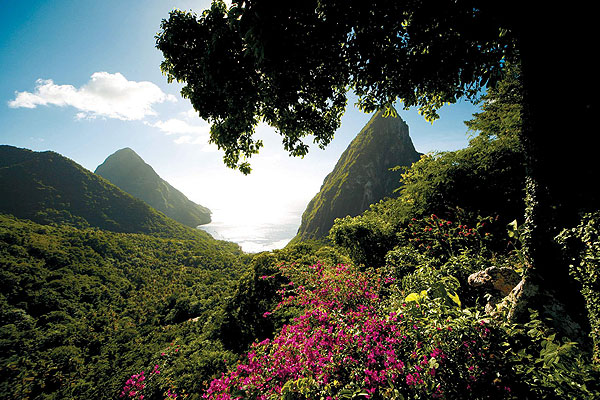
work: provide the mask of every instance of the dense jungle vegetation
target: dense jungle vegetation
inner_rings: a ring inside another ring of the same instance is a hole
[[[177,375],[178,381],[194,382],[196,372],[209,377],[228,353],[209,334],[221,318],[222,299],[229,294],[245,267],[247,257],[232,243],[218,242],[204,235],[191,235],[191,239],[163,239],[140,234],[123,234],[89,228],[43,225],[0,214],[0,288],[1,292],[0,365],[1,372],[0,397],[13,399],[44,398],[114,399],[130,371],[142,368],[171,343],[197,343],[196,350],[180,359],[182,373]]]
[[[598,317],[599,307],[600,214],[586,214],[577,226],[567,226],[555,240],[572,277],[569,282],[582,294],[582,306],[571,313],[573,324],[530,310],[525,322],[506,319],[511,303],[494,287],[469,285],[469,276],[480,271],[508,271],[519,280],[525,268],[522,244],[524,158],[520,140],[521,91],[518,68],[509,77],[483,97],[482,111],[466,124],[472,130],[470,146],[460,151],[426,155],[399,176],[404,183],[396,198],[383,200],[358,217],[337,220],[326,242],[300,242],[285,249],[253,255],[243,254],[237,246],[190,232],[174,237],[116,232],[57,223],[45,225],[7,215],[0,216],[0,397],[20,399],[219,399],[242,398],[272,399],[415,398],[594,399],[600,396]]]

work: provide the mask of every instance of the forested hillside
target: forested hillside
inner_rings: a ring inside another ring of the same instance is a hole
[[[0,150],[0,184],[2,188],[0,199],[0,212],[10,214],[44,224],[50,223],[65,224],[81,227],[95,227],[117,232],[144,233],[167,237],[189,237],[190,230],[153,209],[141,200],[132,197],[104,179],[90,172],[71,160],[55,152],[36,152],[11,146],[1,145]]]
[[[142,200],[155,209],[162,212],[169,217],[185,225],[195,228],[199,225],[209,223],[211,219],[211,213],[209,209],[191,201],[182,193],[160,177],[150,165],[146,164],[142,158],[130,148],[124,148],[112,154],[93,172],[101,176],[121,189],[135,197]]]
[[[168,352],[178,373],[173,376],[174,387],[185,381],[187,389],[198,388],[202,381],[213,375],[215,370],[224,366],[223,359],[229,356],[213,332],[218,330],[225,299],[244,270],[246,258],[235,244],[216,241],[206,236],[166,239],[143,235],[114,233],[96,229],[41,225],[0,214],[0,376],[0,397],[8,399],[116,399],[128,375]],[[186,346],[185,355],[179,357],[177,349],[183,342]]]
[[[275,127],[290,155],[303,156],[308,153],[307,136],[318,146],[327,147],[340,124],[351,89],[361,110],[393,113],[395,103],[417,108],[428,120],[437,119],[440,106],[467,98],[480,104],[482,110],[466,122],[470,143],[462,150],[426,154],[401,173],[396,197],[380,201],[358,215],[335,219],[323,240],[297,240],[281,250],[246,255],[239,247],[178,223],[59,154],[0,146],[0,399],[75,399],[180,400],[503,399],[600,399],[600,194],[594,187],[600,169],[591,140],[598,110],[590,53],[594,14],[582,7],[537,7],[533,12],[517,2],[286,1],[215,1],[201,14],[173,9],[154,38],[165,59],[160,66],[168,81],[182,83],[181,94],[210,125],[210,139],[224,154],[223,163],[246,174],[251,171],[249,160],[264,144],[255,134],[259,122]],[[54,83],[40,80],[36,93],[18,92],[12,104],[27,100],[23,108],[46,105],[40,95]],[[324,192],[333,193],[358,172],[348,167],[339,179],[324,182]],[[90,90],[90,84],[74,91],[68,85],[56,86],[73,95]],[[356,159],[343,155],[340,166]],[[538,20],[547,29],[531,29]],[[361,195],[349,198],[364,205]]]

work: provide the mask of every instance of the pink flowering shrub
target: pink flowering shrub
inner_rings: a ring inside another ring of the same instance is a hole
[[[383,296],[394,286],[392,280],[345,265],[332,267],[316,264],[309,268],[282,267],[282,273],[290,278],[290,283],[281,290],[282,300],[278,307],[298,306],[304,311],[273,338],[253,345],[245,360],[211,383],[203,398],[220,400],[243,398],[269,399],[274,398],[351,398],[358,395],[373,398],[498,398],[512,396],[499,359],[499,346],[494,345],[494,331],[487,321],[448,308],[436,302],[413,302],[397,304],[398,297]]]
[[[126,382],[123,388],[120,396],[121,398],[138,399],[143,400],[144,396],[143,392],[146,386],[145,382],[146,378],[142,370],[139,374],[133,374]]]
[[[179,356],[180,346],[172,342],[160,355],[159,359],[154,363],[150,372],[146,375],[144,371],[132,375],[125,383],[120,394],[120,399],[133,400],[147,400],[160,398],[166,400],[173,400],[187,398],[187,393],[178,394],[173,387],[173,381],[169,374],[163,373],[170,365],[175,357]]]

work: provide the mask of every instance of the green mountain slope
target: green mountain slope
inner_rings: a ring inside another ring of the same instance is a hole
[[[2,145],[0,149],[0,185],[2,192],[0,199],[0,212],[44,224],[54,223],[67,224],[80,227],[89,226],[116,232],[143,233],[167,237],[197,237],[196,233],[153,209],[142,201],[133,197],[99,176],[92,173],[71,160],[55,152],[35,152],[25,149]]]
[[[383,111],[378,111],[370,120],[351,143],[341,156],[334,169],[325,179],[319,192],[309,203],[303,214],[300,228],[294,241],[309,239],[319,239],[327,235],[335,219],[347,216],[355,216],[368,209],[369,205],[391,195],[399,185],[399,175],[388,169],[397,166],[409,166],[420,158],[420,154],[416,152],[408,132],[408,125],[399,117],[383,117]]]
[[[123,190],[144,201],[157,210],[162,212],[169,217],[183,224],[194,228],[199,225],[206,224],[211,221],[209,209],[192,202],[182,193],[160,177],[150,165],[146,164],[142,158],[130,148],[124,148],[111,155],[97,168],[95,172]]]

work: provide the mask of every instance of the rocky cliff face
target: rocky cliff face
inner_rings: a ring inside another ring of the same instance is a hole
[[[326,237],[335,219],[347,216],[355,216],[363,212],[372,204],[386,197],[390,197],[399,185],[399,173],[390,171],[394,166],[409,166],[420,158],[409,136],[407,124],[399,117],[384,117],[381,111],[376,113],[351,143],[341,156],[332,172],[327,175],[319,192],[309,203],[302,217],[301,225],[294,240],[317,239]]]
[[[157,210],[162,212],[167,216],[187,226],[195,227],[211,222],[211,213],[209,209],[191,201],[182,193],[160,177],[151,166],[144,162],[142,158],[130,148],[124,148],[109,156],[94,172],[133,196],[142,200]]]

